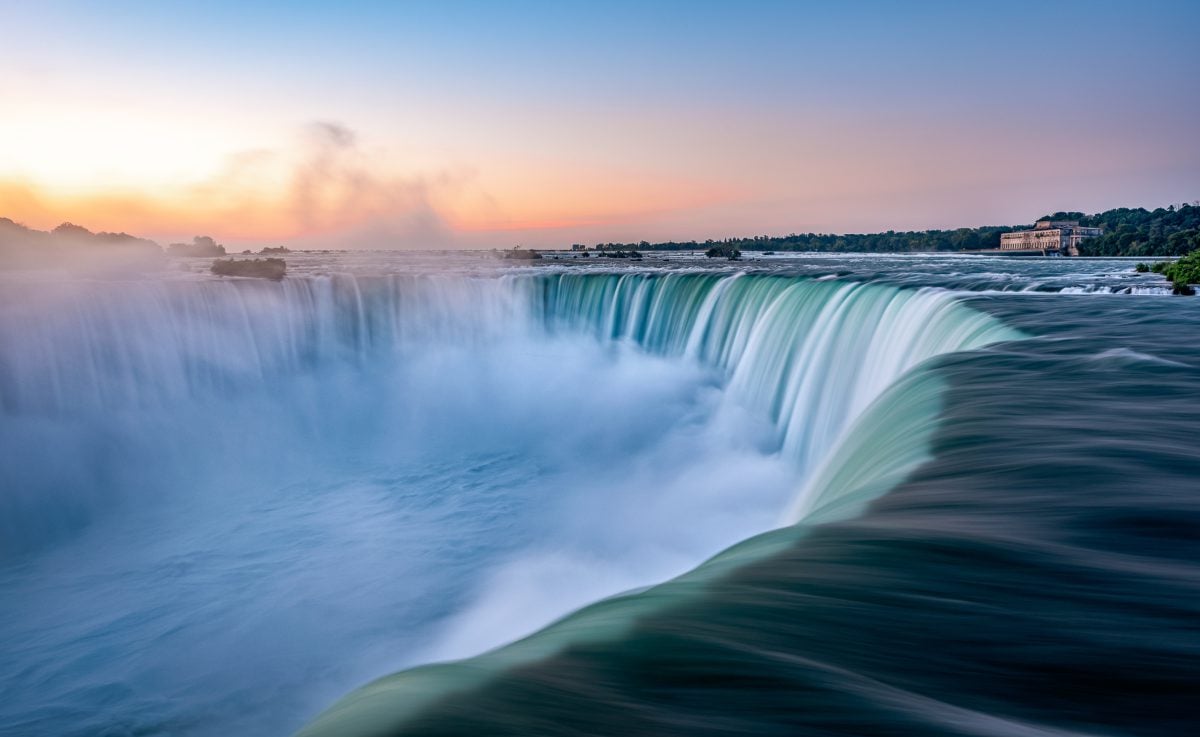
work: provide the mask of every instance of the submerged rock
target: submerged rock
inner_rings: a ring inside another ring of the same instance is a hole
[[[239,276],[280,280],[284,277],[286,270],[286,263],[283,259],[275,258],[267,258],[265,259],[247,259],[239,260],[231,259],[225,260],[219,259],[214,261],[211,267],[212,273],[221,276]]]

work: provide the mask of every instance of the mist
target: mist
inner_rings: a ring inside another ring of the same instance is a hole
[[[37,631],[43,647],[80,654],[41,663],[37,688],[14,694],[21,720],[38,725],[79,690],[125,684],[111,696],[129,727],[152,725],[178,734],[276,734],[293,728],[348,687],[422,661],[476,654],[529,632],[589,601],[671,577],[773,521],[785,506],[798,472],[769,451],[767,423],[725,403],[719,376],[695,363],[646,355],[631,346],[606,346],[587,336],[547,337],[527,320],[524,303],[499,287],[435,283],[417,289],[388,346],[317,343],[309,359],[285,347],[310,316],[283,315],[276,290],[215,284],[178,297],[149,284],[120,293],[98,284],[47,296],[21,320],[3,322],[5,346],[23,346],[22,357],[6,352],[1,374],[19,405],[0,428],[0,485],[17,491],[0,499],[5,559],[3,587],[13,603],[0,617],[6,652]],[[79,730],[107,728],[104,714],[75,720]],[[169,713],[189,715],[190,724],[162,725]],[[57,363],[40,363],[47,345],[58,345]],[[143,371],[159,377],[152,388],[139,383]]]

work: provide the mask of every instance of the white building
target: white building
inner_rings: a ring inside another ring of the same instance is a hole
[[[1039,250],[1048,255],[1052,254],[1079,256],[1078,244],[1084,239],[1100,236],[1103,232],[1101,228],[1080,226],[1078,221],[1061,221],[1041,220],[1036,223],[1034,230],[1019,231],[1001,234],[1000,249],[1008,251],[1028,251]]]

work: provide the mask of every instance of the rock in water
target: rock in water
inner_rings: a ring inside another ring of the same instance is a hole
[[[507,259],[526,260],[535,260],[543,258],[541,254],[535,250],[529,249],[514,248],[503,252],[503,258]]]
[[[286,273],[286,262],[279,258],[268,258],[264,259],[225,260],[219,259],[214,261],[211,267],[212,273],[222,276],[239,276],[281,280]]]

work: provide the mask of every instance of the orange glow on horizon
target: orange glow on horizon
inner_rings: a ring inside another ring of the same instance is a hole
[[[78,190],[59,192],[24,181],[0,181],[0,216],[39,230],[49,230],[66,221],[97,231],[124,232],[161,241],[185,239],[201,234],[236,242],[282,242],[328,238],[376,225],[427,217],[446,230],[451,238],[456,234],[476,237],[490,233],[507,234],[523,231],[558,231],[630,225],[664,214],[722,202],[722,192],[680,187],[624,187],[600,182],[574,183],[569,191],[559,188],[557,197],[541,197],[536,191],[512,192],[505,202],[476,193],[407,184],[358,193],[351,199],[339,191],[314,193],[304,200],[308,207],[300,213],[294,191],[262,192],[240,186],[235,192],[216,192],[208,185],[150,194],[133,190],[101,191]]]

